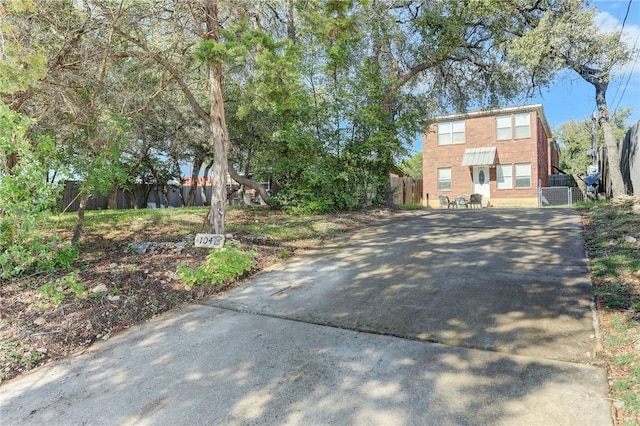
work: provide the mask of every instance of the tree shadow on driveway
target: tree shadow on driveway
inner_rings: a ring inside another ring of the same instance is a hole
[[[604,383],[604,373],[595,367],[453,347],[229,311],[213,307],[192,306],[171,313],[92,348],[81,356],[35,370],[3,386],[2,410],[3,424],[163,424],[304,425],[331,424],[375,425],[458,424],[606,424],[609,411],[600,383]]]
[[[570,211],[474,211],[416,212],[380,221],[368,228],[333,240],[329,245],[252,277],[246,284],[203,304],[178,309],[93,347],[84,354],[37,369],[2,386],[2,424],[152,424],[309,425],[324,424],[385,425],[512,424],[599,425],[611,423],[604,370],[587,364],[593,347],[586,265],[575,214]]]

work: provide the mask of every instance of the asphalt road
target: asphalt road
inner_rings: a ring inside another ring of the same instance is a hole
[[[0,387],[0,424],[5,425],[42,424],[223,424],[314,425],[318,424],[407,425],[501,424],[508,425],[611,425],[605,370],[592,365],[596,345],[579,214],[570,210],[536,210],[483,209],[479,210],[415,211],[392,216],[257,275],[232,291],[205,303],[176,310],[120,334],[78,356],[39,368]]]

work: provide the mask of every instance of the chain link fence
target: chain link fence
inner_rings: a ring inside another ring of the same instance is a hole
[[[554,206],[571,206],[577,203],[584,201],[584,195],[578,187],[566,186],[568,187],[555,186],[557,187],[541,187],[539,194],[539,207]]]

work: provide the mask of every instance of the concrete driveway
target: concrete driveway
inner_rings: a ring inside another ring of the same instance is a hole
[[[279,424],[302,425],[326,424],[399,425],[510,424],[598,425],[611,424],[604,369],[590,365],[596,344],[579,215],[572,210],[480,210],[417,211],[395,215],[258,275],[233,291],[203,303],[171,312],[95,346],[82,355],[38,369],[1,387],[0,424]]]

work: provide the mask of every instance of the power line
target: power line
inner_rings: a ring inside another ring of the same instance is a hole
[[[638,50],[636,54],[636,59],[637,60],[633,61],[633,66],[632,66],[628,77],[623,90],[616,106],[614,109],[612,116],[615,115],[616,112],[623,98],[625,92],[628,86],[630,80],[634,72],[636,64],[637,64],[640,59],[640,50]],[[639,39],[640,39],[640,37],[637,37],[633,48],[631,52],[636,51],[636,47]],[[619,85],[618,88],[620,87]],[[614,98],[615,100],[615,95]]]
[[[629,0],[629,1],[626,12],[625,16],[623,20],[622,29],[623,30],[628,16],[629,14],[630,9],[632,1],[633,0]],[[621,33],[622,35],[622,32]]]
[[[626,23],[630,10],[632,0],[629,0],[629,1],[623,22],[620,30],[618,44],[622,44],[622,37]],[[621,82],[617,87],[614,96],[610,99],[612,100],[612,104],[614,103],[620,89],[621,85]],[[626,72],[621,76],[621,81],[624,81],[624,75]],[[635,50],[635,45],[632,51]],[[621,100],[622,98],[622,94],[620,99]]]

